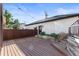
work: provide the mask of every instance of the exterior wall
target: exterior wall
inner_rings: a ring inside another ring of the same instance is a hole
[[[58,33],[63,32],[68,33],[68,29],[74,22],[78,20],[78,19],[77,15],[76,17],[68,18],[64,18],[66,19],[59,20],[48,22],[37,24],[26,26],[27,29],[35,29],[33,28],[40,26],[38,25],[42,25],[43,26],[42,31],[43,31],[48,34],[54,33]]]
[[[3,39],[2,38],[2,4],[0,2],[0,51],[1,49],[1,44]]]
[[[55,32],[58,33],[63,32],[68,33],[68,30],[71,25],[78,20],[78,17],[73,17],[71,18],[67,18],[63,20],[59,20],[55,22]]]
[[[25,25],[23,24],[21,24],[19,28],[20,29],[26,29]]]
[[[3,29],[6,29],[6,19],[3,15]]]

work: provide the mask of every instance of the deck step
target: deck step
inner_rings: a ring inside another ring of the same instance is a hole
[[[68,52],[63,48],[57,44],[55,43],[51,43],[51,47],[52,46],[55,48],[61,53],[67,56],[68,54]]]

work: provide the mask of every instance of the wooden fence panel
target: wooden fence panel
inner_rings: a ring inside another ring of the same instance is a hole
[[[37,34],[37,30],[33,30],[29,29],[21,30],[9,29],[4,29],[3,32],[3,40],[7,40],[19,38],[28,37],[35,36]]]

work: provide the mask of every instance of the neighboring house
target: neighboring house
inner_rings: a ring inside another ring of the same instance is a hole
[[[6,26],[6,19],[3,15],[3,29],[4,29],[8,28]]]
[[[51,17],[37,21],[30,24],[28,24],[26,25],[26,29],[37,29],[38,31],[38,33],[43,32],[45,32],[47,34],[55,33],[59,33],[63,32],[68,33],[68,30],[71,25],[78,20],[79,20],[79,13],[75,14],[69,14],[59,15]]]
[[[19,29],[26,29],[26,28],[25,24],[26,25],[25,23],[21,23]]]

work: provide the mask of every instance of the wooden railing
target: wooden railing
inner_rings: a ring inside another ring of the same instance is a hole
[[[69,27],[69,34],[71,35],[75,35],[79,36],[79,20],[76,21],[76,22],[71,25],[71,27]]]
[[[4,29],[3,32],[3,40],[7,40],[20,38],[28,37],[35,36],[37,34],[37,30],[33,30],[29,29],[22,30],[10,29]]]

